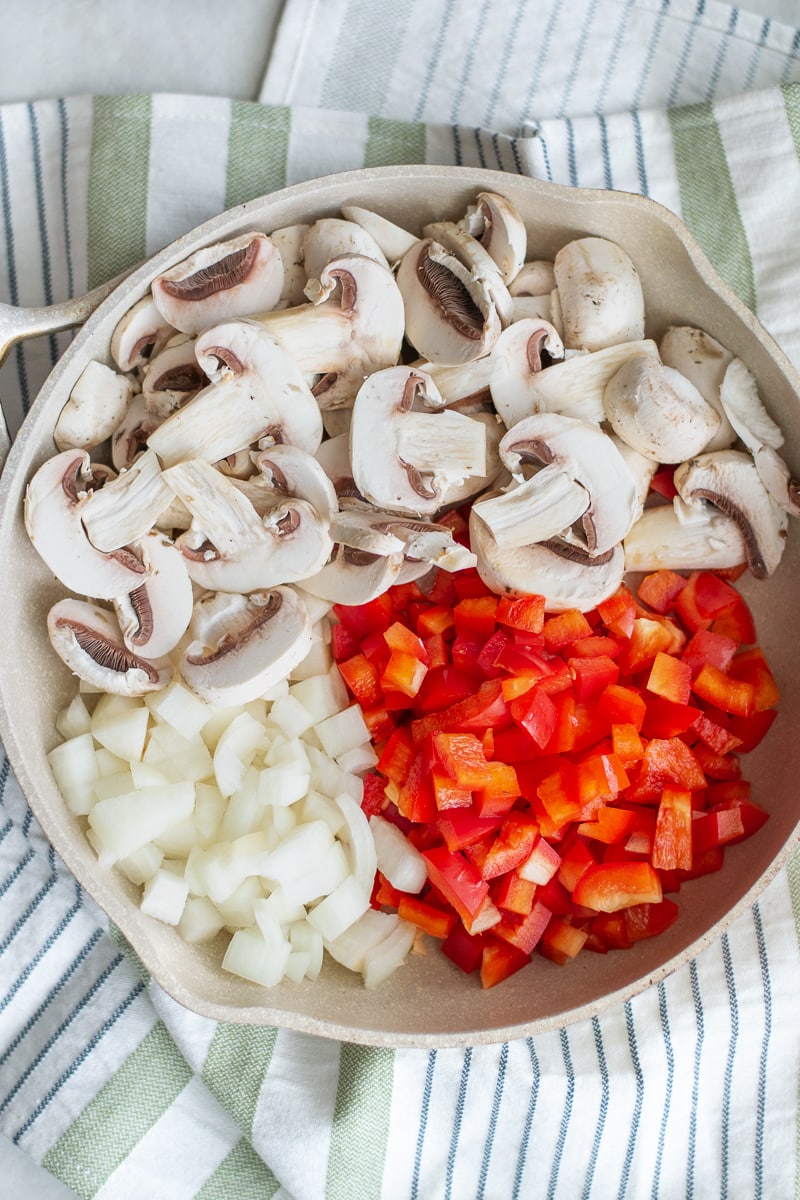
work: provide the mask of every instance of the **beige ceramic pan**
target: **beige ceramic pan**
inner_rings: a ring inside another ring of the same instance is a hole
[[[800,813],[800,645],[795,601],[800,589],[800,530],[792,530],[781,567],[770,581],[743,586],[756,615],[760,641],[773,664],[782,693],[779,716],[764,744],[745,760],[755,799],[772,817],[752,840],[729,849],[723,871],[684,886],[680,894],[681,918],[663,936],[604,956],[586,952],[562,969],[541,958],[488,993],[437,953],[413,957],[378,991],[365,991],[359,978],[329,962],[318,982],[262,989],[220,971],[218,947],[198,949],[183,943],[175,931],[140,914],[135,890],[121,875],[101,871],[79,825],[59,796],[45,758],[55,742],[54,714],[74,692],[74,682],[49,648],[45,631],[45,613],[62,592],[29,545],[21,519],[24,486],[36,467],[54,452],[51,429],[72,387],[89,358],[106,360],[111,331],[128,308],[145,293],[153,276],[201,246],[255,228],[266,230],[338,212],[344,202],[372,208],[416,232],[428,220],[460,216],[479,189],[508,195],[527,221],[531,256],[548,257],[571,238],[592,233],[613,239],[627,250],[642,275],[649,337],[658,338],[670,323],[699,325],[740,356],[755,374],[763,398],[786,434],[785,455],[796,476],[800,470],[800,380],[781,351],[718,277],[677,218],[653,203],[625,193],[578,191],[495,172],[419,166],[365,170],[301,184],[230,210],[185,236],[140,267],[95,310],[47,380],[11,451],[0,484],[0,555],[5,583],[0,598],[0,732],[22,787],[47,836],[70,869],[121,930],[154,978],[180,1003],[202,1014],[239,1023],[267,1023],[340,1039],[380,1045],[451,1045],[495,1041],[534,1033],[573,1022],[620,1002],[672,972],[716,937],[765,888],[797,845]]]

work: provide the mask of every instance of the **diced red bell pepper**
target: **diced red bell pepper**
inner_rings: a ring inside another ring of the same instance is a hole
[[[460,786],[471,790],[482,786],[486,779],[488,765],[481,740],[472,733],[459,733],[437,732],[432,736],[432,748],[436,759],[447,773]]]
[[[581,816],[582,806],[579,799],[577,784],[577,771],[575,765],[566,759],[537,786],[536,793],[550,819],[557,828],[564,826],[569,822],[577,820]]]
[[[668,500],[672,500],[677,494],[677,489],[674,482],[675,467],[671,465],[666,465],[659,468],[654,474],[650,481],[650,490],[662,496]]]
[[[597,864],[597,857],[587,842],[580,838],[576,838],[564,854],[557,873],[557,878],[567,891],[573,893],[573,900],[575,887],[586,871]]]
[[[396,908],[402,893],[391,884],[380,871],[376,871],[371,898],[371,906],[378,908],[385,907]]]
[[[375,631],[381,632],[387,628],[392,621],[394,614],[393,599],[386,591],[376,598],[363,604],[357,605],[333,604],[333,613],[346,628],[359,637]]]
[[[457,634],[450,647],[450,654],[453,665],[462,671],[470,674],[476,679],[485,676],[480,663],[480,659],[484,643],[479,639],[475,638],[471,639]]]
[[[705,785],[705,777],[699,764],[690,747],[678,739],[653,739],[647,744],[639,773],[635,778],[633,787],[628,794],[629,799],[639,802],[646,802],[658,799],[664,787],[670,786],[692,791]]]
[[[369,772],[363,778],[363,791],[361,805],[362,810],[369,816],[381,813],[386,803],[386,796],[385,792],[386,784],[385,779],[373,772]]]
[[[620,791],[628,787],[630,782],[621,760],[613,752],[593,754],[577,764],[577,783],[578,799],[583,811],[593,805],[597,807],[597,802],[616,798]]]
[[[774,707],[780,699],[780,694],[773,674],[760,647],[752,647],[736,655],[730,663],[728,674],[735,679],[748,682],[753,685],[753,711],[762,711]]]
[[[571,657],[568,661],[568,665],[573,675],[575,695],[580,702],[595,701],[609,685],[616,684],[620,674],[620,670],[614,659],[605,654],[588,657]]]
[[[606,656],[613,659],[617,657],[620,652],[620,643],[611,636],[600,634],[593,634],[575,641],[569,649],[570,656],[578,658]]]
[[[488,895],[489,885],[481,876],[477,869],[459,851],[451,852],[444,846],[432,848],[423,852],[429,876],[432,882],[461,917],[467,921],[478,913]]]
[[[488,834],[494,833],[499,827],[503,819],[502,815],[482,817],[473,809],[451,809],[439,814],[436,825],[448,849],[452,852],[477,843]]]
[[[690,666],[682,660],[661,651],[656,654],[651,667],[646,686],[648,691],[682,706],[688,704],[691,692],[692,672]]]
[[[651,862],[654,867],[668,870],[677,869],[690,869],[692,864],[692,795],[690,791],[665,787],[662,791],[657,814],[655,832],[652,849]]]
[[[641,730],[647,710],[646,702],[640,693],[631,687],[617,683],[611,683],[598,698],[597,715],[610,728],[615,724],[630,724],[637,730]]]
[[[496,627],[497,596],[485,593],[472,597],[462,598],[453,610],[453,614],[457,635],[466,639],[479,641],[482,645],[494,632]]]
[[[552,917],[550,910],[540,902],[536,901],[527,915],[520,917],[507,916],[493,927],[492,936],[500,937],[527,955],[531,954],[541,939]]]
[[[644,753],[644,743],[636,726],[630,723],[612,723],[611,730],[613,748],[623,765],[640,761]]]
[[[378,753],[396,727],[396,723],[384,704],[381,704],[374,708],[368,709],[362,709],[362,716],[369,731],[372,742]]]
[[[521,878],[541,886],[548,884],[557,873],[561,865],[562,858],[558,851],[549,843],[545,837],[540,835],[536,840],[528,857],[518,868]]]
[[[362,708],[370,709],[375,707],[383,700],[378,668],[360,652],[351,657],[338,663],[338,669],[350,692]]]
[[[509,943],[497,938],[487,937],[482,954],[480,970],[481,985],[485,990],[496,985],[518,971],[530,962],[530,956]]]
[[[623,584],[612,595],[597,606],[597,611],[607,629],[620,638],[627,638],[631,636],[636,615],[637,606],[635,598],[628,588]]]
[[[493,839],[489,851],[484,860],[481,872],[484,879],[492,879],[516,869],[527,860],[540,834],[538,823],[528,814],[514,811],[508,814]]]
[[[657,738],[666,739],[676,737],[684,733],[692,727],[701,710],[693,705],[675,702],[660,696],[652,696],[649,701],[641,730],[642,736],[648,739]]]
[[[415,755],[415,750],[411,735],[406,727],[398,726],[389,737],[377,763],[377,770],[388,779],[398,785],[402,785],[406,779]]]
[[[584,614],[577,609],[569,609],[544,619],[543,631],[546,645],[550,651],[557,650],[569,646],[580,638],[592,634],[592,628]]]
[[[552,698],[538,686],[534,687],[509,703],[509,711],[512,718],[533,740],[541,749],[547,744],[555,729],[558,718],[558,709]]]
[[[707,713],[701,712],[692,724],[692,728],[705,745],[721,756],[735,750],[741,746],[741,739],[734,735],[729,726],[720,724],[712,719]]]
[[[722,754],[717,753],[701,741],[693,746],[693,751],[706,777],[711,780],[726,781],[737,780],[741,778],[741,763],[738,757],[732,753]]]
[[[402,894],[399,899],[397,906],[398,914],[402,920],[409,921],[428,934],[439,939],[444,939],[449,935],[458,919],[456,913],[452,910],[445,910],[429,903],[414,895]]]
[[[693,689],[696,695],[726,712],[747,717],[755,711],[755,686],[746,680],[739,680],[706,662],[701,668],[693,682]]]
[[[412,722],[411,729],[414,740],[420,741],[430,734],[439,731],[468,731],[472,729],[483,729],[491,726],[496,728],[509,720],[508,708],[502,694],[502,688],[499,680],[489,680],[482,684],[474,695],[456,703],[437,713],[432,713]]]
[[[685,646],[681,655],[682,661],[688,665],[694,676],[704,664],[709,663],[723,671],[727,670],[737,648],[737,643],[730,638],[711,629],[696,631]]]
[[[461,922],[456,922],[452,929],[443,942],[441,948],[443,953],[463,971],[468,974],[477,970],[481,963],[485,939],[483,935],[470,935],[466,930]]]
[[[587,908],[602,912],[612,912],[641,903],[659,903],[662,899],[662,890],[659,878],[653,867],[648,862],[631,862],[627,863],[602,863],[588,868],[578,881],[573,892],[573,902]]]
[[[591,838],[602,843],[611,844],[619,843],[625,840],[635,826],[637,819],[637,814],[632,810],[613,807],[609,805],[602,805],[595,814],[594,820],[581,822],[577,827],[577,831],[581,836]]]
[[[459,785],[445,770],[434,767],[431,772],[431,780],[437,809],[441,812],[447,810],[471,807],[473,799],[472,789]]]
[[[546,928],[538,947],[539,952],[558,965],[563,965],[570,960],[575,958],[586,943],[588,936],[588,930],[580,928],[554,915]]]
[[[438,712],[474,695],[476,678],[450,665],[429,668],[414,701],[414,711],[422,714]]]
[[[476,810],[483,816],[508,813],[520,795],[520,788],[517,775],[513,765],[497,761],[486,762],[486,767],[483,784],[474,790],[474,801]]]
[[[429,766],[424,754],[418,753],[412,760],[407,776],[400,786],[396,803],[401,814],[412,822],[429,824],[434,821],[437,815],[437,810]]]
[[[509,871],[497,879],[490,887],[490,894],[495,904],[502,910],[524,916],[532,910],[536,889],[536,884],[530,880],[522,878],[517,871]]]
[[[451,577],[457,603],[468,598],[481,598],[487,596],[487,588],[476,569],[470,568],[454,573]]]
[[[673,901],[665,897],[657,904],[645,903],[632,906],[622,910],[628,939],[632,943],[648,938],[660,935],[676,921],[679,915],[678,905]]]
[[[667,618],[639,617],[635,620],[630,639],[623,646],[617,661],[622,673],[631,676],[650,667],[658,652],[674,653],[682,648],[682,639],[677,627]]]
[[[730,610],[714,620],[713,625],[713,630],[731,638],[739,645],[752,645],[756,639],[755,625],[752,614],[744,598],[739,593],[737,604]]]
[[[358,635],[340,622],[332,624],[331,637],[331,649],[334,660],[338,663],[352,656],[360,651],[360,641]]]
[[[452,608],[448,605],[441,604],[423,608],[417,617],[416,624],[417,633],[424,639],[432,635],[441,635],[453,629],[455,624]]]
[[[730,720],[729,725],[730,732],[740,739],[739,749],[742,754],[747,753],[756,747],[765,737],[777,715],[777,711],[773,709],[754,711],[751,716],[744,717],[733,715]]]
[[[497,663],[503,649],[512,641],[509,636],[504,630],[496,630],[484,643],[477,657],[477,665],[481,672],[488,678],[494,678],[502,673],[502,669]]]
[[[535,633],[541,633],[543,628],[545,608],[545,597],[540,595],[533,595],[517,599],[505,597],[500,598],[497,607],[495,616],[498,623],[514,629],[519,629]]]
[[[449,667],[450,663],[450,655],[449,646],[443,634],[435,633],[424,637],[423,642],[426,652],[429,669]]]
[[[665,615],[673,609],[677,597],[686,585],[686,578],[668,569],[661,569],[644,577],[637,588],[639,598],[642,602],[658,613]]]
[[[394,621],[383,633],[383,637],[390,651],[395,651],[414,656],[427,666],[428,656],[421,638],[400,621]]]

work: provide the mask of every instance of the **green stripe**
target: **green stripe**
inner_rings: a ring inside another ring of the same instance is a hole
[[[710,102],[669,111],[683,219],[719,273],[747,305],[755,312],[756,296],[751,255],[719,129]]]
[[[289,108],[265,105],[252,102],[234,101],[231,105],[231,125],[229,137],[226,189],[226,207],[230,207],[281,188],[286,185],[288,151],[291,120]]]
[[[280,1187],[279,1181],[244,1137],[223,1160],[196,1195],[195,1200],[245,1200],[271,1200]]]
[[[365,149],[364,165],[368,167],[412,163],[426,163],[426,130],[424,124],[385,119],[373,116],[369,118],[367,141]]]
[[[270,1063],[278,1031],[275,1027],[241,1026],[221,1022],[215,1032],[202,1072],[202,1080],[246,1135],[250,1135],[263,1082]]]
[[[44,1157],[42,1165],[84,1200],[93,1197],[179,1095],[192,1078],[191,1070],[177,1049],[164,1024],[158,1022],[124,1063]]]
[[[395,0],[389,5],[376,5],[369,0],[352,0],[343,17],[333,53],[328,56],[329,61],[320,96],[320,107],[370,113],[379,112],[383,109],[386,95],[411,16],[413,0]],[[369,69],[359,69],[359,63],[369,63]]]
[[[800,84],[787,84],[782,89],[783,98],[789,127],[798,158],[800,158]]]
[[[134,966],[139,974],[146,984],[150,983],[151,977],[149,972],[138,954],[125,937],[121,931],[113,922],[109,922],[108,932],[111,939],[117,947]]]
[[[380,1197],[389,1131],[393,1079],[394,1051],[387,1049],[376,1049],[344,1043],[341,1047],[339,1078],[332,1128],[326,1194],[326,1200],[352,1200],[354,1180],[358,1181],[358,1200],[369,1200]]]
[[[146,235],[152,105],[148,96],[121,96],[117,97],[96,97],[93,102],[93,129],[89,172],[87,225],[89,286],[93,287],[146,258]]]

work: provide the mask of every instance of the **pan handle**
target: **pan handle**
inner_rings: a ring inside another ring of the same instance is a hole
[[[82,324],[128,273],[126,272],[80,296],[53,305],[34,307],[17,307],[0,302],[0,367],[14,346],[26,339],[57,332]],[[5,460],[11,442],[6,415],[2,408],[2,397],[0,398],[0,468]]]

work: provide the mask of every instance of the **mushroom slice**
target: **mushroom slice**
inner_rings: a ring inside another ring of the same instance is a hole
[[[385,556],[345,546],[341,544],[335,544],[329,561],[315,574],[304,579],[300,584],[301,588],[316,597],[340,604],[355,605],[366,603],[384,593],[398,580],[405,561],[402,553]]]
[[[484,583],[493,591],[501,595],[522,596],[532,594],[544,594],[547,611],[558,612],[573,608],[588,611],[616,592],[626,568],[621,544],[599,557],[590,557],[578,548],[553,539],[544,543],[501,549],[473,510],[470,517],[470,543],[477,556],[477,570]]]
[[[549,464],[521,483],[512,483],[508,489],[487,499],[477,501],[473,506],[473,512],[489,529],[498,546],[503,548],[527,545],[558,536],[583,516],[590,502],[590,495],[581,484],[575,481],[556,464]]]
[[[54,440],[60,450],[75,448],[91,449],[110,437],[123,418],[133,394],[133,383],[125,376],[117,373],[103,363],[90,361],[73,387],[68,400],[61,411],[55,425]]]
[[[626,341],[641,340],[644,336],[644,301],[639,276],[630,258],[616,243],[600,237],[586,237],[571,241],[559,250],[554,259],[554,273],[560,301],[566,347],[594,351]]]
[[[532,458],[546,464],[553,463],[584,488],[590,499],[582,519],[589,554],[601,556],[622,540],[638,514],[638,497],[635,479],[613,442],[598,426],[559,414],[541,413],[526,418],[506,433],[500,444],[501,459],[514,476],[520,476],[523,463]]]
[[[151,658],[157,658],[169,654],[177,645],[188,627],[192,613],[194,598],[192,586],[183,557],[172,541],[154,529],[139,540],[136,545],[149,572],[143,583],[130,594],[116,598],[113,602],[123,639],[127,648],[135,654]]]
[[[491,404],[490,383],[493,365],[492,353],[481,358],[455,366],[443,366],[420,359],[411,364],[415,370],[421,371],[432,379],[442,399],[443,405],[448,407],[465,402],[470,405]]]
[[[348,432],[330,438],[322,442],[316,452],[315,457],[331,481],[338,498],[347,497],[361,498],[352,475],[349,444],[349,429]]]
[[[654,341],[643,340],[623,343],[593,352],[566,352],[563,361],[554,363],[530,376],[526,390],[526,403],[531,405],[530,411],[562,413],[582,420],[600,423],[605,420],[604,393],[608,382],[625,362],[638,353],[657,354],[657,347]]]
[[[304,289],[307,281],[307,276],[303,261],[303,245],[309,226],[306,222],[274,229],[270,235],[270,239],[279,251],[283,266],[283,282],[279,299],[275,307],[284,308],[302,304],[305,299]]]
[[[632,527],[624,541],[626,571],[649,572],[661,569],[682,570],[724,569],[738,566],[745,561],[745,543],[739,526],[735,520],[710,504],[692,504],[693,515],[690,520],[680,506],[684,503],[676,497],[676,503],[659,505],[646,509]]]
[[[433,566],[451,572],[475,566],[477,560],[475,554],[455,540],[451,529],[442,524],[408,518],[388,517],[378,514],[382,519],[377,527],[401,539],[403,543],[407,567],[410,562],[422,562],[428,569]]]
[[[734,450],[721,450],[701,455],[678,466],[674,475],[674,483],[680,497],[689,504],[708,500],[737,523],[744,540],[748,565],[753,575],[760,579],[770,576],[778,565],[785,546],[788,514],[772,501],[749,454]]]
[[[370,234],[390,264],[395,265],[418,239],[412,234],[379,214],[359,206],[342,205],[342,215],[349,221],[355,222]]]
[[[146,410],[151,416],[162,420],[191,400],[206,384],[206,378],[195,357],[195,338],[179,335],[151,359],[143,375],[142,388]]]
[[[424,237],[429,237],[459,259],[464,266],[469,269],[474,280],[483,282],[500,318],[503,327],[512,320],[513,302],[503,278],[502,270],[481,243],[458,224],[446,220],[426,225],[423,230]]]
[[[662,365],[655,355],[638,354],[628,360],[608,382],[604,395],[604,409],[609,422],[619,437],[640,453],[659,463],[677,463],[703,451],[718,431],[720,420],[719,413],[706,402],[696,387],[678,371]]]
[[[83,508],[83,522],[88,538],[99,551],[110,552],[137,541],[148,532],[171,502],[174,492],[163,478],[159,461],[153,450],[148,450],[137,458],[131,467],[88,497]]]
[[[160,418],[149,415],[146,410],[144,398],[140,392],[133,396],[120,423],[111,434],[111,460],[116,471],[120,472],[128,469],[139,456],[146,450],[147,439],[160,422]]]
[[[486,468],[486,430],[481,422],[441,407],[441,400],[430,377],[407,367],[398,366],[374,373],[364,383],[356,396],[350,434],[351,461],[354,480],[360,493],[378,508],[413,516],[430,516],[443,506],[448,484],[457,483],[470,476],[484,475]]]
[[[425,238],[414,245],[403,257],[398,268],[397,281],[406,310],[406,335],[420,355],[437,364],[453,366],[480,358],[492,349],[501,331],[501,320],[490,290],[483,278],[477,278],[458,258],[432,239]]]
[[[111,337],[110,348],[111,355],[120,370],[126,372],[142,366],[152,359],[174,334],[175,330],[162,316],[154,302],[151,294],[147,294],[130,309],[118,323]]]
[[[694,384],[703,397],[720,415],[720,425],[716,433],[706,447],[708,451],[730,447],[736,441],[736,433],[724,413],[720,397],[720,386],[726,370],[734,355],[706,332],[691,326],[674,326],[668,328],[661,340],[659,350],[661,361],[667,366],[677,370]]]
[[[35,548],[47,566],[66,588],[78,594],[106,600],[133,590],[143,581],[147,569],[134,552],[125,546],[109,554],[97,550],[88,539],[82,520],[83,511],[93,491],[104,484],[109,472],[91,465],[87,451],[66,450],[46,461],[36,472],[27,487],[24,508],[25,527]]]
[[[313,292],[313,281],[318,280],[325,267],[332,261],[345,255],[356,254],[372,258],[388,269],[389,263],[373,237],[359,224],[350,220],[326,216],[310,223],[303,245],[303,259],[306,275]],[[313,293],[309,298],[313,300]]]
[[[321,518],[329,523],[333,520],[338,510],[338,500],[333,484],[320,463],[313,455],[293,445],[277,444],[254,456],[254,464],[266,484],[280,496],[293,496],[304,500],[311,504]]]
[[[202,460],[188,460],[165,470],[164,477],[192,514],[193,526],[178,538],[177,545],[186,559],[189,574],[200,586],[213,591],[249,592],[299,580],[318,571],[328,559],[332,545],[326,524],[307,501],[291,499],[274,504],[261,516],[236,484]]]
[[[658,464],[632,448],[615,434],[611,433],[610,437],[622,457],[633,477],[636,486],[637,500],[637,514],[641,515],[649,495],[651,482],[656,472]]]
[[[524,265],[527,243],[527,234],[524,223],[517,209],[507,198],[492,192],[480,192],[475,205],[469,207],[459,224],[468,234],[476,238],[499,268],[505,283],[510,284]]]
[[[490,356],[491,365],[490,388],[493,404],[508,429],[525,417],[539,410],[540,393],[531,386],[535,376],[555,362],[563,360],[564,347],[556,329],[546,320],[525,319],[515,322],[502,332]]]
[[[752,454],[765,445],[777,451],[783,444],[785,438],[780,428],[768,414],[759,396],[756,380],[741,359],[733,358],[725,371],[720,387],[720,403],[735,432]]]
[[[107,610],[81,600],[65,599],[55,604],[48,614],[47,627],[51,644],[61,659],[80,679],[104,692],[125,696],[138,696],[164,688],[171,680],[174,670],[168,658],[160,658],[150,661],[129,650],[121,640],[121,633],[113,614]]]
[[[251,232],[227,241],[203,248],[153,280],[152,291],[154,302],[164,318],[177,329],[188,334],[195,334],[211,325],[236,317],[271,309],[279,299],[283,283],[283,268],[279,251],[264,233]]]
[[[545,296],[549,298],[550,294],[556,287],[556,283],[553,263],[549,260],[532,260],[524,263],[520,269],[508,285],[510,294],[515,298],[532,298]]]
[[[258,698],[284,679],[309,651],[312,643],[311,621],[301,597],[291,587],[279,586],[267,591],[255,591],[248,595],[214,593],[203,596],[196,603],[190,626],[191,641],[181,657],[180,668],[184,680],[191,690],[208,703],[221,706],[241,705]]]

